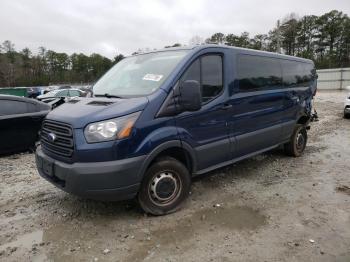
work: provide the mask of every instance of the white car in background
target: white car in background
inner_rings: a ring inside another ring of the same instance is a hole
[[[350,86],[346,87],[346,88],[349,92],[347,95],[346,100],[345,98],[344,109],[344,118],[350,118],[350,90]]]

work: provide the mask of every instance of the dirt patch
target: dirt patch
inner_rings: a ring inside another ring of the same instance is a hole
[[[128,257],[127,261],[142,261],[152,253],[154,248],[167,248],[175,246],[177,248],[182,250],[187,249],[183,244],[185,240],[193,239],[197,237],[204,231],[214,232],[222,228],[226,230],[256,230],[260,227],[266,224],[266,217],[259,212],[248,207],[222,207],[219,203],[210,208],[201,209],[188,217],[181,219],[170,227],[150,231],[147,241],[140,244],[135,248],[137,251],[133,253]]]
[[[339,186],[335,189],[339,192],[340,192],[344,193],[348,195],[350,195],[350,188],[349,186],[341,185],[343,186]]]

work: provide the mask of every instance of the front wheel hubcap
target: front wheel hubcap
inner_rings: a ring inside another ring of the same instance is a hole
[[[163,172],[159,174],[155,176],[154,176],[149,187],[149,193],[153,202],[158,205],[162,205],[171,203],[175,200],[180,190],[181,184],[176,175],[175,175],[171,172]]]
[[[296,139],[296,146],[298,151],[304,150],[303,149],[305,141],[305,139],[302,133],[300,132],[299,132]]]

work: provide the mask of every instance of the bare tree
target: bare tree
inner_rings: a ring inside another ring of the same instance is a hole
[[[203,38],[197,35],[196,35],[192,37],[191,37],[189,41],[189,45],[200,45],[205,43],[205,42]]]

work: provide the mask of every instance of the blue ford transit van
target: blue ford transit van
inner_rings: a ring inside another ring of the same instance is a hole
[[[64,191],[87,198],[105,200],[116,200],[137,198],[142,208],[148,213],[160,215],[176,211],[189,193],[192,176],[196,176],[283,145],[287,154],[296,157],[302,155],[307,142],[307,131],[311,115],[311,100],[316,90],[316,75],[313,61],[268,52],[214,45],[204,45],[190,48],[168,49],[132,56],[124,59],[107,72],[93,87],[94,96],[90,98],[75,98],[49,113],[43,123],[41,133],[41,143],[36,152],[36,163],[40,175]]]

